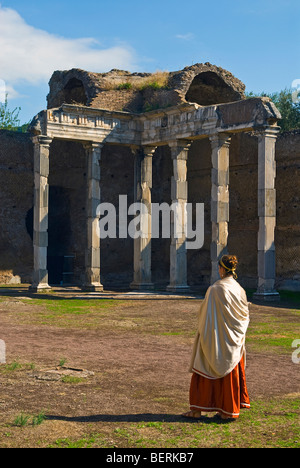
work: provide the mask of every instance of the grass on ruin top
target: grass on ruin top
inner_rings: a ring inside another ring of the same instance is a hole
[[[147,88],[156,90],[161,89],[167,89],[168,86],[169,72],[158,71],[143,79],[138,81],[130,78],[130,77],[125,81],[117,86],[117,90],[126,90],[133,89],[131,90],[141,91],[147,89]]]

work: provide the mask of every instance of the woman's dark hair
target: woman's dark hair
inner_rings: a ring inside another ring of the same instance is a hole
[[[237,268],[238,264],[238,260],[236,256],[234,255],[225,255],[220,259],[219,264],[221,267],[225,268],[226,274],[226,276],[231,275],[233,274],[235,277],[235,271]]]

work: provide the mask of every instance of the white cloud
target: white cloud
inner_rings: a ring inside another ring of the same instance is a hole
[[[185,34],[178,34],[177,33],[176,38],[179,39],[187,41],[191,40],[195,37],[193,33],[187,33]]]
[[[94,38],[86,38],[70,39],[58,36],[30,26],[15,10],[2,7],[0,3],[0,78],[6,82],[6,89],[13,98],[18,93],[14,88],[22,83],[37,85],[48,81],[55,70],[64,70],[74,68],[79,68],[96,72],[104,72],[114,68],[133,69],[135,56],[134,51],[128,46],[123,44],[106,49],[101,49],[99,44]]]

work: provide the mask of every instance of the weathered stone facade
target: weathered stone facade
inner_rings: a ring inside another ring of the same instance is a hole
[[[195,102],[204,106],[219,103],[233,102],[244,98],[245,85],[229,72],[219,67],[207,63],[203,64],[197,64],[176,72],[155,74],[145,73],[132,73],[120,70],[113,70],[106,74],[93,73],[77,69],[66,71],[56,71],[49,82],[50,90],[47,100],[49,109],[59,107],[63,104],[78,104],[98,109],[139,113],[151,109],[161,109],[189,102]],[[156,81],[164,79],[159,85]]]
[[[149,75],[115,71],[101,76],[77,70],[55,73],[50,81],[49,110],[38,115],[32,124],[35,146],[35,177],[33,177],[33,149],[28,136],[18,135],[18,148],[26,148],[22,162],[28,172],[24,189],[27,210],[20,203],[19,228],[23,242],[24,263],[19,262],[19,244],[12,241],[17,224],[10,225],[3,211],[1,226],[11,226],[2,230],[2,249],[7,251],[8,261],[1,260],[0,282],[31,280],[35,288],[44,288],[51,284],[74,282],[93,290],[123,286],[144,289],[156,285],[179,291],[189,286],[205,287],[216,278],[216,259],[227,249],[240,257],[240,280],[246,286],[255,288],[266,284],[269,292],[274,292],[278,284],[297,286],[299,279],[296,263],[285,260],[282,245],[288,253],[297,252],[299,183],[291,184],[292,192],[286,192],[284,180],[291,181],[299,176],[299,134],[282,136],[276,141],[277,179],[272,172],[276,129],[277,111],[268,99],[243,100],[244,86],[229,73],[209,64],[200,64],[169,75],[164,89],[146,88],[136,84],[133,89],[114,89],[125,81],[149,79]],[[184,251],[184,239],[133,239],[98,239],[93,229],[98,216],[93,210],[96,202],[110,202],[117,206],[119,194],[127,194],[129,204],[136,200],[158,203],[176,201],[205,203],[205,243],[201,250]],[[0,173],[8,188],[0,190],[1,206],[17,206],[18,198],[4,168]],[[35,265],[35,280],[31,277],[33,252],[30,234],[30,210],[33,206],[33,187],[35,183],[34,251]],[[275,243],[271,239],[275,224],[275,179],[277,192],[277,223]],[[258,176],[258,160],[260,164],[259,174],[266,167],[270,182]],[[6,156],[1,155],[1,169],[11,153],[8,148]],[[145,113],[143,108],[151,102],[153,110]],[[277,273],[275,282],[275,246],[277,250]],[[292,210],[286,209],[287,203],[294,203]],[[190,105],[186,98],[199,103]],[[113,95],[123,96],[118,102]],[[256,136],[242,132],[256,132]]]

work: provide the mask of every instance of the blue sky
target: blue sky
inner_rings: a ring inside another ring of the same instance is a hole
[[[26,122],[46,106],[49,79],[55,70],[77,67],[96,72],[104,72],[114,68],[138,71],[179,70],[194,63],[209,62],[227,69],[245,83],[247,91],[262,92],[272,92],[291,87],[293,81],[300,78],[300,0],[215,0],[210,2],[199,0],[108,0],[74,0],[70,1],[56,0],[14,0],[8,1],[0,0],[0,81],[0,95],[3,81],[9,94],[9,107],[21,106],[21,123]]]

